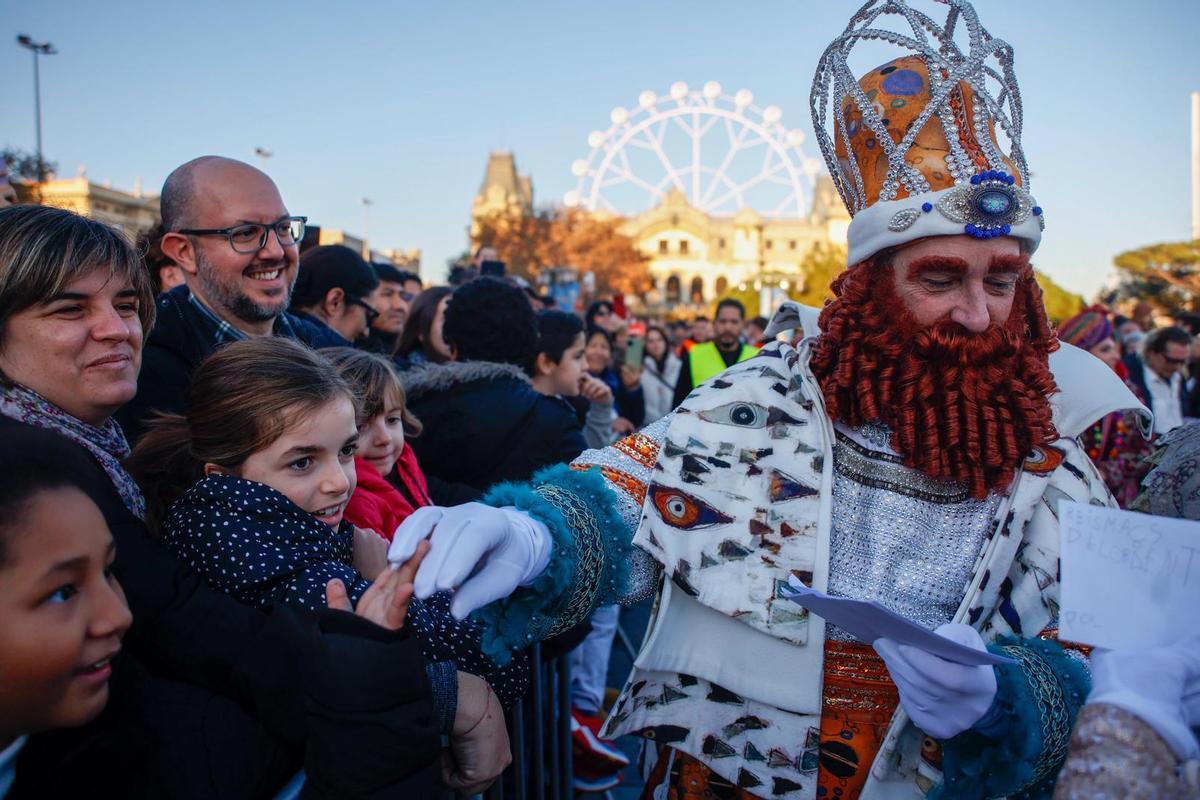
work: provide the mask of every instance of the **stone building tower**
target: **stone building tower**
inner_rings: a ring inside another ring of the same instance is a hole
[[[510,152],[491,152],[489,157],[483,182],[473,201],[471,216],[471,236],[473,241],[478,231],[478,219],[497,214],[519,217],[532,213],[533,207],[533,188],[531,178],[527,175],[520,175],[517,170],[514,155]]]

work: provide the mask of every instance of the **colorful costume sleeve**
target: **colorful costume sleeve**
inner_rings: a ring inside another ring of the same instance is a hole
[[[1065,649],[1055,641],[1038,638],[1000,637],[988,650],[1015,659],[1016,664],[997,666],[997,696],[990,711],[972,729],[942,743],[943,785],[929,795],[932,800],[955,799],[974,800],[996,797],[1050,798],[1056,777],[1066,757],[1071,730],[1090,689],[1090,676],[1083,657]]]
[[[1164,800],[1182,800],[1197,797],[1200,787],[1191,782],[1195,776],[1181,775],[1174,752],[1162,737],[1139,717],[1119,707],[1101,703],[1086,706],[1080,713],[1070,741],[1069,753],[1055,788],[1054,800],[1089,800],[1100,797],[1160,798]]]
[[[485,627],[483,652],[503,665],[515,651],[559,633],[588,618],[595,607],[621,602],[631,602],[653,593],[658,577],[652,558],[630,544],[639,521],[648,480],[670,417],[603,449],[585,451],[571,465],[560,465],[540,471],[528,484],[506,484],[493,488],[483,500],[492,506],[514,506],[547,525],[555,544],[548,567],[531,585],[476,612],[476,618]]]

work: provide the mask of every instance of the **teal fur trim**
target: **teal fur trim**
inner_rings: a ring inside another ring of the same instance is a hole
[[[514,506],[545,524],[555,544],[547,568],[530,586],[523,587],[507,597],[476,611],[472,617],[483,626],[483,652],[499,665],[506,665],[515,652],[557,634],[589,617],[594,608],[611,603],[626,591],[631,543],[617,508],[617,497],[596,467],[582,472],[563,464],[540,471],[530,483],[506,483],[492,488],[482,501],[495,507]]]
[[[1081,660],[1069,654],[1056,642],[1034,638],[1002,637],[988,648],[998,654],[1016,658],[1020,663],[996,666],[998,689],[993,711],[998,712],[1000,724],[991,727],[1005,732],[995,739],[971,729],[942,743],[943,784],[928,794],[929,800],[982,800],[995,797],[1040,799],[1052,797],[1056,777],[1064,760],[1071,730],[1090,690],[1090,674]]]

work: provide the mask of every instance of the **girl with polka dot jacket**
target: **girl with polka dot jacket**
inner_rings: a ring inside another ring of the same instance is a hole
[[[357,393],[327,360],[294,341],[272,337],[231,343],[208,358],[195,372],[185,415],[162,415],[138,444],[128,464],[146,492],[149,518],[159,526],[164,544],[214,586],[242,602],[260,607],[278,603],[308,609],[324,609],[326,585],[340,579],[354,604],[370,585],[368,578],[386,569],[387,540],[373,531],[357,528],[344,517],[357,483],[355,455],[360,443]],[[528,667],[524,657],[500,669],[481,653],[479,626],[451,617],[445,597],[435,596],[424,602],[412,599],[407,622],[430,665],[429,674],[443,721],[453,721],[456,701],[455,678],[458,670],[484,677],[507,707],[527,689]]]

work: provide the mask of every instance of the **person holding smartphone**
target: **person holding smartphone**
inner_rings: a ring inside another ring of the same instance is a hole
[[[673,398],[675,386],[678,382],[681,365],[680,359],[673,353],[666,330],[660,326],[652,324],[647,326],[644,342],[640,383],[645,399],[645,423],[650,424],[662,418],[673,409]]]
[[[643,424],[645,415],[644,395],[640,385],[641,364],[632,366],[620,361],[620,374],[613,366],[613,337],[606,331],[597,327],[587,330],[585,353],[589,374],[603,381],[613,391],[618,416],[613,425],[614,432],[623,435],[631,433]]]

